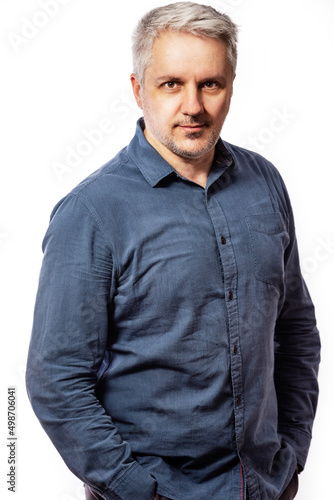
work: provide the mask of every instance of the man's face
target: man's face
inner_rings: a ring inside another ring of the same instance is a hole
[[[200,37],[185,33],[178,33],[165,31],[154,42],[151,62],[145,72],[143,89],[134,75],[131,76],[135,98],[144,115],[146,138],[163,156],[172,162],[174,155],[189,160],[207,157],[212,154],[228,111],[232,94],[234,74],[230,65],[226,60],[226,50],[224,44],[218,40]]]

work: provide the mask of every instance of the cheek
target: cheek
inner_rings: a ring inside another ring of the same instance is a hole
[[[151,114],[155,116],[158,116],[163,115],[164,111],[165,105],[164,101],[156,97],[155,98],[149,97],[150,98],[146,98],[144,102],[147,109],[149,109]]]
[[[218,118],[225,119],[227,113],[228,113],[230,105],[231,98],[232,97],[228,96],[216,107],[215,112],[215,116]]]
[[[177,119],[178,109],[172,99],[160,99],[154,103],[152,111],[156,120],[158,120],[161,126],[166,126]]]
[[[175,96],[167,96],[169,97],[164,97],[157,100],[157,108],[162,115],[167,115],[165,114],[171,115],[177,111],[180,105],[180,98],[179,98]]]

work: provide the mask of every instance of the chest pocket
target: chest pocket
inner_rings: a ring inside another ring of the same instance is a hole
[[[290,239],[285,227],[281,214],[277,212],[251,215],[245,217],[246,223],[248,228],[251,246],[255,276],[260,281],[277,286],[281,283],[284,275],[284,253]]]

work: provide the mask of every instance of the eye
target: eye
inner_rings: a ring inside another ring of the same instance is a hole
[[[210,89],[216,89],[218,87],[218,83],[214,81],[208,81],[203,84],[204,89],[205,88]]]
[[[177,88],[178,87],[178,83],[174,81],[169,81],[171,82],[167,82],[162,85],[169,90],[173,90]]]

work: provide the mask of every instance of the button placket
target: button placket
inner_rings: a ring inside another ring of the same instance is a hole
[[[217,192],[207,197],[207,208],[209,213],[217,236],[217,240],[220,257],[224,273],[225,295],[227,314],[229,340],[231,348],[230,352],[231,366],[231,378],[233,394],[235,421],[236,438],[237,448],[242,441],[243,427],[243,406],[242,383],[242,359],[239,347],[239,319],[238,304],[236,292],[237,288],[237,269],[236,260],[233,247],[230,243],[230,232],[228,223],[221,203],[216,200]]]

